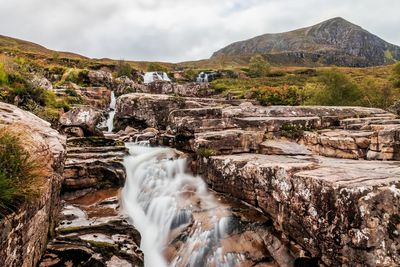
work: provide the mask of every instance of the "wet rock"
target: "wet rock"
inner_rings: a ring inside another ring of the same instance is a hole
[[[8,215],[0,221],[0,266],[29,266],[36,265],[45,249],[47,238],[53,231],[57,218],[57,214],[59,210],[60,192],[65,153],[65,138],[61,136],[58,132],[51,128],[49,123],[28,112],[23,111],[17,107],[0,102],[0,128],[4,127],[16,134],[23,136],[23,141],[22,146],[44,163],[47,163],[44,167],[42,183],[38,196],[15,212]]]
[[[127,154],[127,150],[124,145],[112,139],[102,138],[74,138],[68,140],[69,147],[65,164],[64,174],[63,191],[64,193],[68,193],[90,189],[98,189],[112,187],[120,187],[124,184],[125,178],[125,170],[122,164],[123,157]]]
[[[127,222],[125,217],[119,214],[119,207],[117,199],[118,190],[114,189],[95,191],[94,193],[65,202],[63,209],[60,214],[61,220],[57,228],[55,238],[50,242],[39,266],[61,266],[68,265],[69,262],[76,266],[143,266],[143,254],[139,248],[140,240],[140,234]]]
[[[77,107],[74,107],[69,111],[63,114],[60,118],[60,123],[62,131],[67,134],[71,134],[71,136],[77,137],[81,137],[83,132],[85,136],[91,136],[102,135],[102,133],[96,128],[102,117],[102,113],[100,111],[89,106],[81,106]],[[68,129],[72,127],[74,129]],[[82,129],[80,130],[76,128]]]

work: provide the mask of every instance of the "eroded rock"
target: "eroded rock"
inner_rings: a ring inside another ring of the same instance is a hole
[[[57,215],[59,210],[60,192],[65,153],[65,138],[56,131],[50,127],[50,124],[30,113],[21,110],[14,106],[0,102],[0,128],[4,127],[12,132],[21,136],[22,144],[26,149],[41,161],[45,163],[43,175],[41,182],[42,185],[39,192],[39,196],[13,213],[7,216],[0,221],[0,266],[31,266],[36,265],[45,249],[48,235],[52,233],[54,227],[57,220]]]

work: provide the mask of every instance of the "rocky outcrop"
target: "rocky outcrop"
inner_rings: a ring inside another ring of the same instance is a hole
[[[32,80],[31,82],[33,86],[38,88],[42,88],[46,90],[53,90],[53,86],[51,82],[47,79],[43,77],[41,77],[35,76]]]
[[[59,121],[61,126],[61,131],[67,135],[76,137],[93,136],[102,135],[102,133],[96,128],[102,118],[102,112],[96,109],[89,106],[77,106],[72,108],[67,112],[62,114]]]
[[[115,85],[114,85],[117,95],[121,95],[131,93],[139,93],[160,94],[175,95],[185,97],[207,97],[215,94],[215,91],[211,89],[209,84],[190,83],[180,84],[171,82],[159,81],[155,81],[148,84],[141,84],[137,83],[126,77],[120,77],[115,80]]]
[[[249,57],[255,54],[265,54],[269,61],[274,63],[295,65],[314,64],[336,65],[339,66],[353,66],[362,67],[388,64],[400,59],[400,47],[386,42],[380,38],[357,26],[341,18],[334,18],[312,26],[284,33],[262,35],[251,39],[234,43],[214,53],[212,58],[217,58],[223,55],[233,57]]]
[[[88,74],[88,76],[91,86],[98,87],[104,87],[111,88],[113,85],[113,79],[112,74],[110,71],[104,70],[90,70]]]
[[[0,223],[0,266],[35,266],[40,259],[42,254],[45,250],[48,237],[53,231],[56,221],[59,209],[60,197],[60,191],[64,164],[65,148],[65,139],[56,131],[51,128],[49,123],[42,120],[30,113],[21,110],[14,106],[2,103],[0,103],[0,127],[5,127],[11,131],[24,137],[24,141],[23,145],[34,155],[42,161],[47,163],[47,176],[43,178],[43,183],[40,189],[39,197],[34,199],[29,203],[23,206],[16,212],[5,217]]]
[[[72,83],[65,87],[53,89],[58,96],[63,96],[65,97],[72,93],[74,96],[78,96],[81,100],[83,104],[99,109],[104,110],[108,108],[111,100],[111,90],[106,87],[81,87]]]
[[[250,103],[229,103],[229,101],[204,98],[177,98],[164,95],[130,94],[118,98],[116,121],[124,123],[124,127],[129,125],[143,129],[150,126],[158,129],[158,137],[153,139],[154,143],[172,146],[190,153],[193,160],[191,167],[205,178],[211,187],[217,191],[229,194],[261,209],[267,216],[271,216],[276,230],[306,251],[308,256],[328,266],[346,265],[351,266],[363,265],[370,266],[395,266],[399,264],[399,222],[400,193],[399,142],[399,121],[395,115],[380,109],[356,107],[324,107],[318,106],[296,107],[275,106],[267,107],[257,106]]]
[[[239,154],[228,156],[213,156],[203,161],[203,168],[207,182],[217,191],[228,193],[261,209],[272,217],[276,228],[283,231],[315,257],[320,257],[327,266],[345,265],[350,266],[362,265],[369,266],[395,266],[400,264],[399,250],[400,246],[399,238],[400,180],[400,169],[397,163],[332,159],[308,156]]]
[[[63,208],[60,215],[60,223],[56,229],[55,238],[50,242],[44,255],[39,265],[40,267],[59,266],[124,266],[139,267],[143,266],[143,254],[139,247],[141,238],[139,232],[128,222],[126,217],[120,214],[117,189],[110,189],[106,190],[100,190],[82,197],[67,200],[63,202]]]
[[[124,166],[122,165],[123,157],[127,154],[127,150],[122,142],[119,142],[112,139],[97,137],[89,138],[69,138],[67,142],[68,146],[64,172],[64,180],[62,188],[63,193],[72,195],[90,192],[95,190],[107,188],[118,188],[123,186],[126,177]]]
[[[179,109],[190,108],[199,108],[204,106],[215,105],[221,101],[215,99],[199,98],[188,98],[166,95],[159,95],[139,93],[129,94],[120,96],[117,101],[116,113],[114,119],[115,129],[118,130],[124,129],[128,126],[143,128],[152,127],[161,129],[165,129],[168,124],[168,117],[171,111]]]

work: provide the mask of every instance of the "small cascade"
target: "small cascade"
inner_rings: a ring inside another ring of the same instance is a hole
[[[108,118],[106,123],[107,127],[109,133],[112,133],[113,129],[113,123],[115,114],[116,100],[115,94],[113,90],[111,93],[111,100],[109,108],[110,110]]]
[[[185,172],[186,166],[186,159],[178,158],[174,150],[167,148],[155,148],[131,143],[127,144],[131,155],[125,158],[124,163],[127,173],[127,180],[122,192],[121,202],[123,209],[142,236],[141,247],[145,256],[145,265],[150,267],[177,266],[239,266],[240,262],[244,259],[244,255],[236,253],[224,253],[221,240],[226,236],[230,225],[230,218],[225,216],[218,208],[219,203],[212,194],[208,192],[207,186],[200,177],[196,177]],[[174,250],[173,256],[170,256],[168,260],[164,257],[173,232],[185,228],[185,239],[184,244]]]

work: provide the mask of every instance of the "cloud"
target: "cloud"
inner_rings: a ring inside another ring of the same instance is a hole
[[[334,1],[324,0],[204,0],[200,1],[186,0],[17,0],[10,1],[1,0],[3,2],[0,11],[0,34],[11,36],[35,42],[53,49],[80,53],[87,56],[100,58],[105,57],[118,59],[170,61],[174,62],[207,58],[215,51],[232,42],[250,38],[260,34],[286,31],[315,24],[331,17],[341,16],[392,43],[400,44],[400,18],[397,13],[400,8],[400,0],[352,0],[338,0]]]

